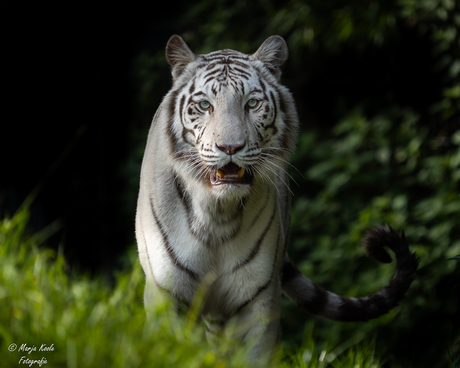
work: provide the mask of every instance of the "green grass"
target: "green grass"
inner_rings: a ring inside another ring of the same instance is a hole
[[[205,342],[203,330],[190,315],[184,318],[176,318],[168,305],[159,306],[152,312],[155,317],[146,322],[142,299],[144,278],[134,247],[129,253],[130,267],[115,276],[116,281],[113,287],[108,286],[102,277],[95,278],[69,271],[63,256],[38,245],[59,225],[53,224],[37,234],[27,235],[28,212],[23,210],[11,218],[5,218],[0,223],[0,367],[32,366],[55,367],[124,367],[245,367],[245,349],[226,341],[217,347],[211,347]],[[372,344],[345,344],[334,349],[315,346],[310,326],[305,335],[305,342],[302,346],[294,348],[281,347],[281,352],[273,363],[273,367],[326,367],[343,368],[380,367]],[[40,351],[42,344],[50,350]]]

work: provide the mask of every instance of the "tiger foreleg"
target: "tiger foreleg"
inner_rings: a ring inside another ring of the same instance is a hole
[[[280,339],[281,332],[280,319],[281,293],[281,288],[273,281],[269,287],[258,295],[247,305],[242,308],[237,315],[236,324],[243,339],[250,348],[249,355],[250,362],[256,362],[262,366],[267,366],[269,360],[273,357]]]

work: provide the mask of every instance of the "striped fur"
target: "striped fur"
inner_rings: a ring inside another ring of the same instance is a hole
[[[136,233],[141,263],[146,275],[145,302],[148,306],[166,297],[175,301],[179,311],[188,307],[200,285],[206,284],[206,294],[201,311],[209,338],[224,333],[230,319],[238,321],[235,337],[257,342],[252,351],[253,359],[272,352],[280,333],[279,320],[282,291],[301,307],[314,314],[341,321],[364,321],[385,314],[402,299],[414,277],[417,261],[414,254],[410,253],[405,238],[388,227],[375,229],[366,236],[365,245],[371,255],[384,263],[392,259],[382,248],[387,245],[396,253],[397,272],[390,285],[374,294],[363,298],[345,298],[321,289],[300,273],[286,253],[290,222],[290,196],[286,167],[297,140],[298,120],[292,94],[279,83],[280,69],[287,57],[287,46],[280,36],[269,37],[255,54],[247,55],[231,50],[216,51],[206,55],[195,55],[178,35],[169,40],[166,50],[166,59],[172,67],[173,85],[155,114],[149,134],[142,166],[136,221]]]

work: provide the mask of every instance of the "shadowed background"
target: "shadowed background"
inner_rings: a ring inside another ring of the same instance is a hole
[[[149,8],[133,3],[118,6],[99,3],[85,7],[73,6],[8,9],[10,24],[4,27],[5,93],[1,146],[0,213],[13,214],[37,185],[44,185],[31,207],[31,227],[37,231],[58,218],[63,228],[48,240],[47,246],[61,248],[74,268],[108,274],[121,267],[128,247],[134,244],[134,220],[141,160],[151,119],[172,81],[163,53],[170,35],[179,33],[196,53],[204,53],[228,47],[252,54],[266,37],[276,33],[286,38],[291,56],[283,70],[282,81],[294,94],[303,128],[292,168],[294,203],[290,253],[303,272],[320,285],[340,294],[355,296],[371,293],[387,283],[395,265],[380,266],[368,259],[359,243],[366,229],[386,221],[399,230],[405,229],[409,243],[421,258],[420,272],[401,308],[369,324],[345,324],[313,319],[286,301],[284,308],[284,341],[295,343],[301,340],[305,324],[314,320],[318,337],[334,344],[377,334],[377,347],[384,348],[389,364],[419,367],[445,366],[446,346],[452,346],[458,291],[458,265],[446,259],[460,253],[460,205],[459,194],[460,166],[459,5],[453,1],[287,1],[177,1],[166,9]]]

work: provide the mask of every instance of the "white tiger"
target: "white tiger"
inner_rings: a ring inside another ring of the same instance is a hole
[[[287,254],[290,220],[290,196],[286,166],[297,141],[298,119],[292,95],[279,81],[281,73],[280,68],[288,56],[287,44],[280,36],[273,36],[267,39],[254,54],[248,55],[232,50],[222,50],[203,55],[194,54],[180,37],[176,35],[170,38],[166,48],[166,59],[172,67],[173,85],[156,112],[150,129],[142,166],[136,220],[136,234],[140,259],[146,277],[145,298],[146,307],[165,297],[171,298],[180,310],[189,306],[200,284],[206,283],[207,289],[201,313],[209,337],[223,333],[232,317],[240,328],[237,337],[256,342],[250,355],[255,359],[273,351],[280,336],[280,308],[282,292],[304,309],[319,316],[341,321],[364,321],[385,314],[402,299],[414,277],[418,262],[414,254],[410,252],[405,239],[389,227],[379,227],[369,232],[364,242],[369,253],[382,262],[391,262],[391,258],[382,246],[389,246],[397,255],[397,273],[388,286],[372,295],[361,298],[341,297],[322,289],[300,273]]]

